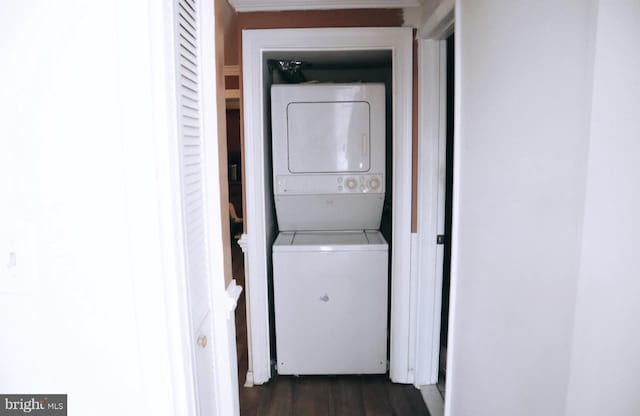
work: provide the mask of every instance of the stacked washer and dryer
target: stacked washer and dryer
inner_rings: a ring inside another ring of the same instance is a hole
[[[379,230],[385,195],[385,84],[371,83],[347,84],[301,84],[273,85],[271,89],[273,180],[275,208],[280,232],[273,245],[273,275],[277,368],[279,374],[368,374],[385,373],[387,368],[388,245]]]

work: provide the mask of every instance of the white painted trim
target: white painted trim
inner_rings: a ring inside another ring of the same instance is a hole
[[[417,218],[418,239],[418,276],[417,291],[420,302],[417,309],[416,332],[416,350],[422,353],[416,356],[416,386],[437,383],[438,377],[439,351],[443,265],[443,246],[436,243],[436,236],[444,232],[446,153],[446,41],[418,40],[418,55],[420,72],[418,82],[420,106],[418,163]]]
[[[410,295],[411,210],[412,178],[412,99],[413,79],[412,75],[413,63],[413,34],[411,29],[404,28],[395,36],[393,44],[393,87],[394,91],[393,104],[393,165],[392,227],[393,231],[391,265],[391,311],[390,334],[390,377],[392,381],[402,383],[411,383],[409,372],[413,365],[409,363],[410,315]],[[383,31],[378,42],[384,45],[385,35]]]
[[[463,136],[462,125],[460,121],[462,117],[461,86],[461,70],[462,66],[460,42],[461,37],[460,32],[464,26],[460,25],[454,41],[454,59],[455,63],[454,74],[454,121],[453,190],[451,250],[451,275],[449,306],[449,322],[447,346],[447,360],[446,364],[447,372],[445,391],[447,396],[445,403],[445,415],[451,415],[456,392],[455,384],[459,381],[455,379],[457,363],[455,359],[457,346],[453,334],[455,334],[457,303],[458,270],[460,261],[457,248],[459,241],[458,221],[460,216],[460,162],[462,158],[462,147],[459,138]],[[456,22],[461,22],[460,8],[456,8],[455,15]]]
[[[242,287],[237,285],[234,278],[229,284],[226,291],[227,295],[227,313],[230,318],[234,313],[237,306],[238,300],[242,292]]]
[[[351,0],[347,1],[339,0],[273,0],[269,1],[259,0],[229,0],[229,2],[237,12],[266,11],[301,10],[326,9],[348,9],[371,8],[393,8],[416,7],[421,4],[416,0]]]
[[[264,161],[262,156],[265,150],[263,141],[262,80],[261,44],[260,39],[243,33],[242,47],[243,59],[243,78],[244,155],[246,208],[245,221],[247,233],[243,235],[247,249],[245,253],[245,291],[247,310],[248,354],[254,384],[263,384],[271,378],[271,366],[268,298],[266,248],[266,222],[264,206],[265,193]]]
[[[455,0],[441,0],[440,4],[431,12],[427,15],[422,16],[422,21],[418,26],[416,37],[419,39],[434,39],[439,40],[444,39],[453,32],[454,20]]]
[[[243,233],[237,241],[237,242],[243,253],[243,254],[247,254],[248,247],[247,238],[247,234],[245,234]]]
[[[254,380],[253,372],[249,371],[247,371],[245,382],[243,386],[246,387],[252,387],[255,385]]]
[[[411,253],[410,257],[411,261],[410,270],[410,297],[409,320],[408,360],[410,367],[407,378],[407,382],[416,384],[416,368],[415,364],[417,360],[417,342],[416,337],[420,334],[417,330],[418,308],[421,303],[417,300],[418,295],[419,273],[419,254],[418,233],[411,233]]]
[[[427,407],[430,416],[444,416],[444,400],[441,394],[436,385],[425,385],[419,387],[424,401]]]
[[[252,336],[250,313],[250,306],[248,302],[245,302],[245,310],[247,334],[247,350],[248,364],[246,377],[244,387],[253,387],[254,385],[253,365],[252,356],[252,341],[251,334]],[[237,241],[243,253],[244,264],[248,266],[248,235],[243,233]],[[249,277],[249,267],[244,267],[245,296],[248,296],[250,280]]]
[[[222,230],[228,217],[228,204],[221,201],[221,186],[218,135],[218,125],[217,74],[215,42],[216,36],[216,26],[213,0],[199,0],[197,5],[199,22],[199,50],[201,81],[202,146],[203,158],[203,206],[205,222],[205,240],[207,248],[207,274],[209,278],[210,296],[210,310],[213,339],[211,351],[213,355],[214,369],[211,374],[214,378],[216,415],[239,415],[239,396],[237,374],[237,355],[235,339],[235,318],[233,313],[228,313],[228,294],[225,286],[224,245],[229,244]]]
[[[263,157],[263,128],[262,53],[267,51],[290,50],[340,50],[387,49],[392,51],[394,99],[393,112],[394,135],[393,150],[394,157],[393,176],[393,249],[391,261],[392,275],[390,376],[393,382],[409,383],[409,356],[411,213],[412,117],[412,30],[408,28],[340,28],[328,29],[243,30],[243,68],[245,139],[245,165],[246,195],[250,196],[246,202],[246,217],[248,234],[247,291],[248,314],[251,318],[251,351],[255,384],[262,384],[270,379],[270,362],[265,214],[263,207],[267,197],[264,193],[265,180]]]

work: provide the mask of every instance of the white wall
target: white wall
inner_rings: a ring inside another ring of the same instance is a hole
[[[71,415],[106,415],[173,414],[176,410],[171,382],[170,361],[164,300],[156,182],[152,104],[152,84],[149,30],[150,11],[145,2],[12,1],[0,4],[0,121],[0,180],[3,214],[0,218],[0,332],[0,393],[67,393]],[[13,276],[5,268],[10,250],[16,252],[17,267]]]
[[[461,0],[457,4],[456,32],[457,110],[454,186],[454,215],[451,330],[446,405],[450,416],[471,415],[562,415],[565,407],[580,257],[588,143],[592,61],[595,10],[589,1],[542,1],[530,2]]]
[[[632,0],[602,1],[599,5],[595,59],[593,105],[581,269],[576,314],[576,322],[566,415],[609,415],[631,416],[640,414],[640,294],[640,218],[640,94],[640,49],[637,44],[640,39],[640,3]]]

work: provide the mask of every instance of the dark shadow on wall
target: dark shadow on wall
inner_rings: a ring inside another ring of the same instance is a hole
[[[446,358],[448,329],[450,286],[451,250],[453,187],[453,168],[454,128],[454,36],[453,33],[447,40],[447,71],[446,76],[447,80],[446,91],[446,171],[445,194],[445,232],[444,255],[441,317],[440,347],[439,378],[438,384],[443,387],[446,374]]]

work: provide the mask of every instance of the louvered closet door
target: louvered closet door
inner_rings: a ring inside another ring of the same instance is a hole
[[[203,168],[203,160],[200,77],[199,70],[199,55],[198,2],[193,0],[176,0],[176,60],[179,136],[181,163],[182,194],[185,240],[185,256],[191,317],[191,331],[194,350],[198,415],[215,415],[214,367],[212,326],[209,311],[209,298],[210,294],[207,270],[207,258],[205,234]]]
[[[183,210],[186,244],[186,260],[190,299],[192,311],[192,324],[197,327],[208,311],[209,295],[206,267],[206,257],[203,182],[203,155],[201,131],[200,82],[198,70],[198,35],[197,2],[192,0],[177,0],[176,5],[176,26],[177,48],[176,59],[179,114],[178,114],[181,163]]]

